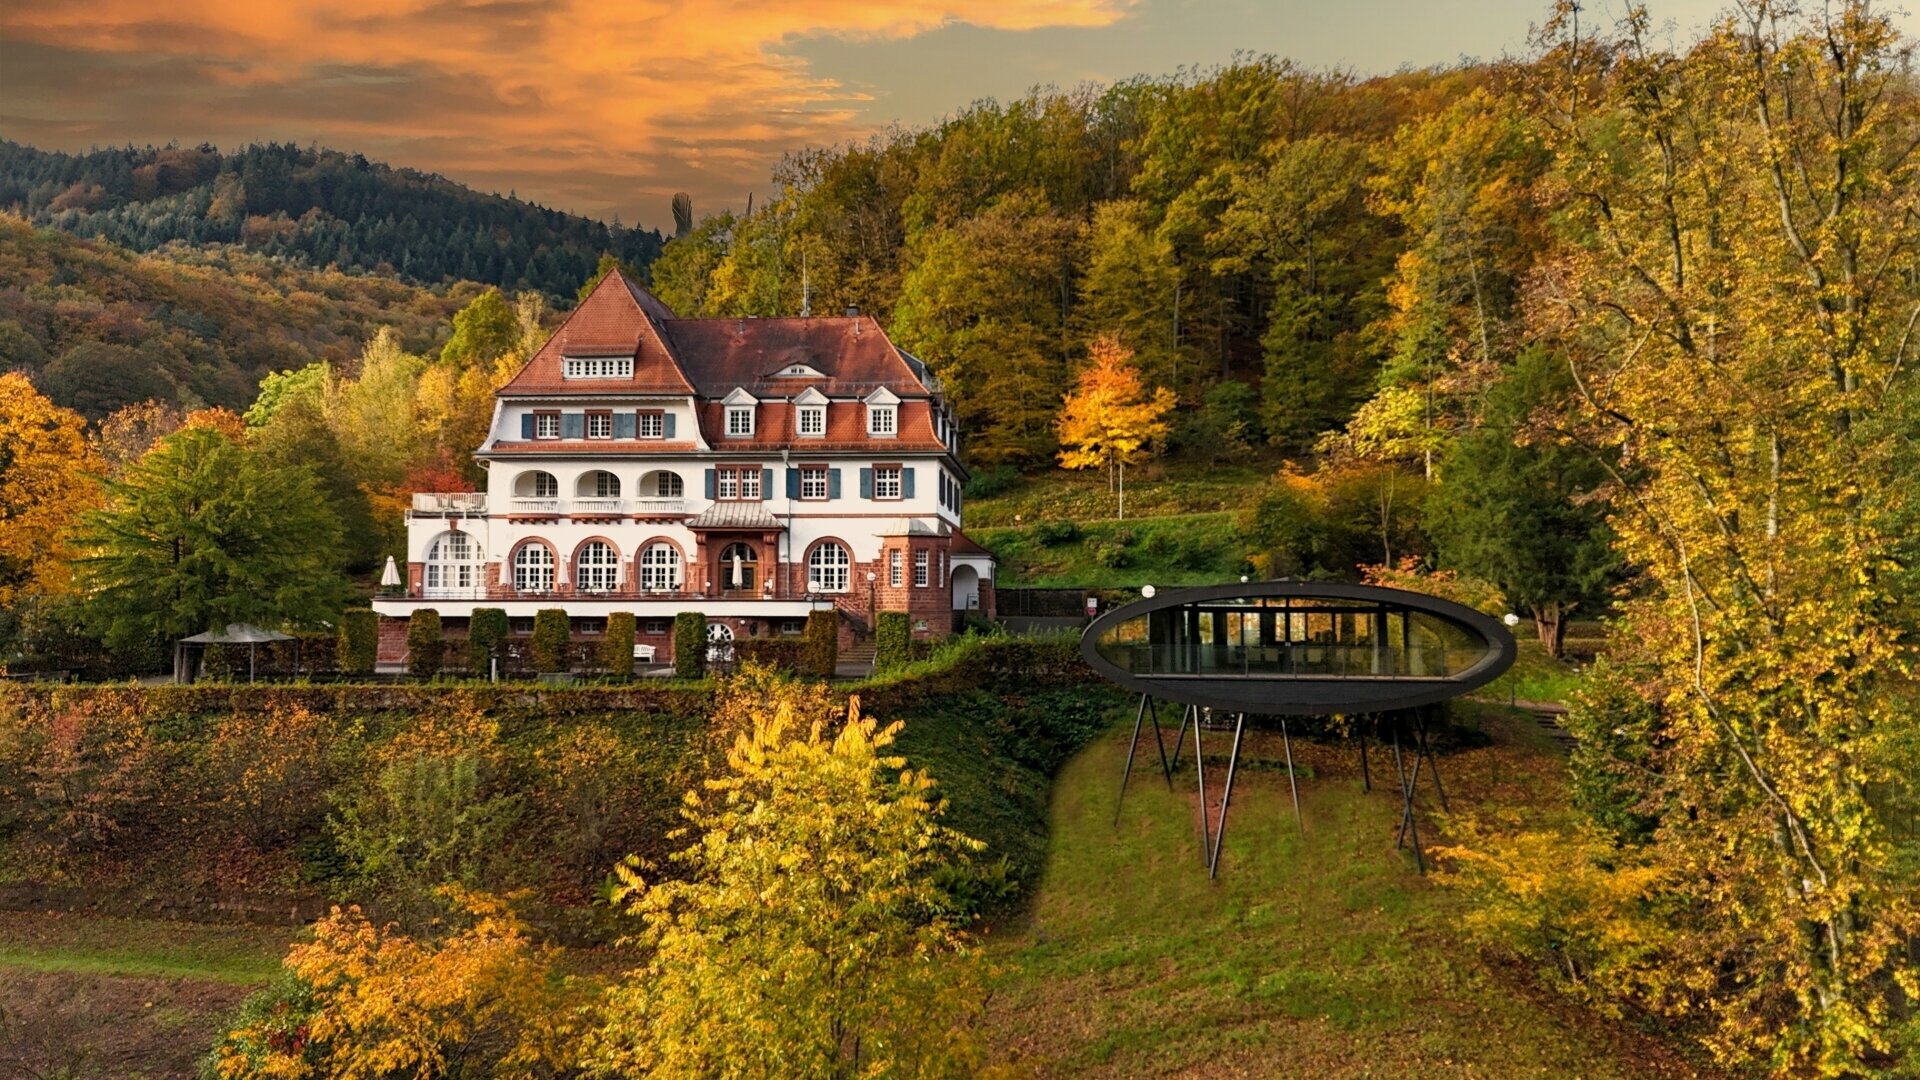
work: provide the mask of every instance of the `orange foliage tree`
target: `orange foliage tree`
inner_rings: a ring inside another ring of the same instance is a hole
[[[1169,434],[1167,416],[1178,402],[1175,393],[1164,387],[1157,387],[1147,395],[1131,350],[1112,335],[1103,335],[1091,345],[1092,363],[1080,374],[1075,391],[1066,396],[1055,427],[1062,449],[1057,456],[1064,469],[1084,469],[1098,466],[1110,469],[1119,493],[1118,515],[1124,518],[1124,466],[1145,459],[1153,446]]]
[[[22,373],[0,374],[0,607],[7,606],[23,594],[60,592],[68,581],[68,552],[65,539],[69,527],[80,514],[98,504],[101,497],[96,478],[101,470],[100,459],[85,437],[83,418],[77,413],[57,406],[39,393]]]

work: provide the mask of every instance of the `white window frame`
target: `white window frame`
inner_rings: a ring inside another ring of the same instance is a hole
[[[424,588],[429,591],[448,589],[471,589],[479,586],[480,554],[477,543],[466,532],[447,532],[436,539],[430,547],[424,573]]]
[[[893,404],[868,404],[867,409],[867,432],[870,437],[891,438],[898,436],[898,406]]]
[[[802,437],[823,438],[826,433],[826,407],[822,405],[804,405],[798,407],[797,434]]]
[[[637,415],[637,427],[638,437],[642,439],[663,439],[665,427],[664,423],[665,415],[663,411],[640,411]]]
[[[561,436],[561,419],[559,412],[542,411],[534,413],[534,439],[539,440],[558,440]]]
[[[595,491],[593,497],[606,499],[617,498],[621,497],[621,490],[622,486],[618,476],[607,470],[595,470]]]
[[[716,501],[762,501],[762,471],[759,466],[741,467],[726,466],[716,468]]]
[[[579,357],[575,358],[564,358],[563,377],[567,379],[630,379],[633,374],[633,357]]]
[[[679,498],[684,496],[684,480],[677,472],[663,471],[657,475],[655,487],[655,497],[662,498]]]
[[[574,581],[577,591],[593,593],[615,591],[618,587],[619,556],[610,544],[603,541],[590,541],[581,547],[575,558]]]
[[[673,545],[664,541],[651,544],[642,552],[640,573],[642,590],[646,592],[676,592],[682,587],[684,566],[681,552]]]
[[[544,470],[536,470],[533,474],[532,485],[533,493],[531,497],[538,499],[557,499],[559,495],[559,487],[557,478],[551,473]]]
[[[613,434],[613,421],[611,412],[603,411],[589,411],[585,413],[585,438],[597,440],[610,440]]]
[[[523,545],[515,552],[513,564],[513,578],[515,591],[525,593],[544,593],[553,591],[555,580],[555,561],[552,549],[542,543],[532,542]]]
[[[808,556],[808,591],[820,593],[845,593],[850,589],[852,559],[849,551],[842,543],[829,540],[817,544]]]
[[[755,434],[755,407],[750,405],[728,405],[726,409],[726,434],[728,438],[751,437]]]
[[[829,499],[830,485],[828,468],[824,466],[801,466],[800,470],[799,497],[804,501],[823,501]]]
[[[903,498],[903,467],[898,465],[882,466],[877,464],[873,469],[873,499],[878,500],[898,500]]]
[[[895,548],[889,551],[889,586],[896,588],[901,587],[903,583],[903,563],[901,549]]]
[[[928,587],[930,582],[930,561],[928,549],[921,548],[914,551],[914,586],[918,588]]]

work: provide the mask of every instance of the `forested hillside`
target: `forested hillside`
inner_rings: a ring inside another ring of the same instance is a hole
[[[110,148],[79,154],[48,152],[0,139],[0,208],[78,235],[98,237],[144,252],[177,241],[195,245],[238,244],[261,254],[285,257],[311,266],[394,274],[429,284],[468,280],[569,298],[605,251],[642,268],[657,254],[662,239],[657,231],[627,229],[519,200],[475,191],[439,176],[370,161],[362,155],[282,144],[255,144],[225,154],[214,147]]]
[[[79,240],[53,229],[36,230],[18,217],[0,214],[0,371],[22,370],[53,400],[96,420],[122,406],[155,400],[191,408],[212,404],[242,411],[255,399],[260,379],[271,371],[301,368],[318,360],[348,365],[381,327],[393,327],[401,343],[416,351],[437,347],[452,313],[481,290],[472,284],[431,291],[385,277],[310,269],[232,248],[139,255],[103,242]]]

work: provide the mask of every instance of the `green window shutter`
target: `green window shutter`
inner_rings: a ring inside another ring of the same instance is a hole
[[[912,499],[915,494],[915,469],[911,467],[902,467],[902,499]]]
[[[706,498],[712,499],[716,498],[717,492],[717,486],[716,471],[710,468],[705,470],[705,492]]]
[[[828,496],[830,500],[836,500],[842,498],[842,470],[838,468],[829,469],[828,480]]]
[[[869,500],[873,499],[873,469],[869,467],[859,469],[860,498]]]
[[[667,439],[674,439],[676,436],[676,415],[671,412],[666,412],[663,418],[663,436]]]
[[[584,414],[577,412],[562,414],[562,438],[572,440],[585,438]]]
[[[613,415],[613,434],[616,439],[632,439],[636,437],[637,429],[637,413],[619,412]]]
[[[786,498],[791,499],[800,499],[800,469],[790,467],[786,471]]]
[[[521,438],[525,440],[532,440],[535,436],[535,417],[530,413],[521,415]]]
[[[774,484],[773,471],[771,468],[762,468],[761,492],[763,498],[771,498]]]

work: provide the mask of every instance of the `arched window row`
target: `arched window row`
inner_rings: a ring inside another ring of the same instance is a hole
[[[633,489],[634,496],[640,498],[679,498],[684,496],[685,482],[682,474],[668,470],[650,470],[639,475]],[[510,491],[515,498],[556,499],[560,494],[560,485],[556,476],[545,470],[526,470],[515,475]],[[620,476],[608,470],[591,470],[578,477],[574,496],[584,498],[621,498],[626,489]]]

